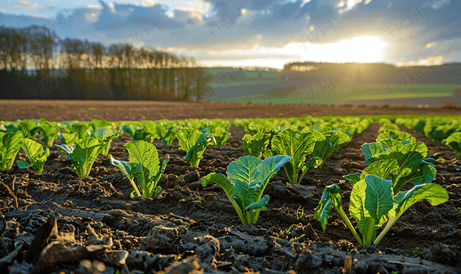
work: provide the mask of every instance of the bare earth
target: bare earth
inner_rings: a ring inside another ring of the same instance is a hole
[[[52,121],[104,119],[113,121],[122,120],[147,120],[200,118],[257,118],[280,117],[300,117],[309,115],[316,116],[339,115],[363,115],[386,114],[438,114],[461,115],[461,108],[424,108],[406,107],[360,106],[352,106],[308,105],[280,104],[276,105],[262,104],[256,104],[193,102],[171,102],[149,101],[85,101],[63,100],[0,100],[0,120],[7,121],[14,121],[18,119],[35,119],[44,118]]]

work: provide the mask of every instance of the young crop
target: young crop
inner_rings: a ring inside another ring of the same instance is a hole
[[[147,126],[140,127],[136,127],[131,125],[126,125],[122,127],[122,130],[128,133],[131,137],[132,141],[137,141],[142,140],[151,143],[155,137],[155,132],[153,132],[151,128]]]
[[[291,157],[291,160],[284,165],[284,167],[290,183],[295,184],[300,183],[304,175],[310,167],[317,167],[322,163],[322,159],[319,157],[312,157],[307,163],[305,162],[307,155],[312,154],[314,150],[315,142],[315,135],[311,132],[306,132],[296,131],[292,129],[287,129],[282,131],[271,139],[271,150],[268,150],[262,155],[266,158],[275,155],[286,155]]]
[[[36,123],[31,120],[25,119],[17,124],[17,126],[14,124],[5,125],[5,127],[7,131],[7,133],[13,133],[20,130],[24,138],[30,139],[34,141],[38,133],[39,128]]]
[[[77,134],[75,133],[60,133],[62,132],[58,133],[58,136],[64,144],[70,145],[74,145],[77,141],[79,138]]]
[[[263,154],[263,152],[269,144],[271,136],[271,134],[267,133],[257,133],[253,135],[247,134],[245,134],[242,140],[243,141],[244,149],[244,156],[249,155],[253,156],[257,158],[261,158]]]
[[[107,126],[102,128],[97,128],[94,133],[93,133],[89,131],[88,133],[93,137],[98,139],[101,143],[102,147],[101,154],[105,157],[107,157],[112,139],[117,138],[119,135],[119,131],[114,131],[111,126]]]
[[[172,127],[172,126],[169,127],[163,123],[161,123],[157,125],[156,130],[156,134],[159,139],[160,137],[160,139],[163,144],[167,146],[171,146],[172,143],[175,138],[176,138],[175,133],[177,129],[176,127]]]
[[[452,134],[448,137],[448,138],[442,141],[442,144],[447,146],[455,151],[456,155],[456,157],[461,157],[461,132],[456,132]]]
[[[314,129],[310,132],[312,132],[314,136],[315,144],[313,152],[308,155],[310,159],[311,158],[317,157],[322,159],[319,168],[321,168],[327,158],[331,156],[331,154],[338,150],[343,145],[351,141],[351,137],[347,134],[341,131],[337,130],[332,130],[325,133],[322,133]]]
[[[209,182],[213,182],[222,187],[229,199],[243,224],[253,224],[257,222],[260,210],[266,210],[265,206],[270,199],[268,195],[262,195],[271,177],[286,163],[291,160],[291,157],[284,155],[278,155],[265,159],[264,161],[252,156],[243,156],[232,162],[227,169],[227,179],[224,175],[217,173],[211,173],[201,179],[205,188]]]
[[[392,188],[395,195],[405,184],[410,183],[417,185],[431,182],[436,177],[436,169],[432,166],[437,160],[430,158],[425,158],[427,155],[427,148],[425,144],[421,142],[411,143],[402,142],[405,143],[389,147],[382,143],[363,144],[362,149],[365,156],[365,161],[369,166],[363,171],[367,171],[372,174],[371,170],[386,170],[386,176],[383,176],[384,179],[392,179],[393,183]],[[344,177],[354,184],[357,178],[349,175]],[[444,161],[444,158],[439,158],[437,161]],[[376,166],[372,164],[376,162]]]
[[[216,127],[212,133],[212,136],[215,138],[217,147],[218,146],[223,146],[228,140],[231,136],[230,135],[226,129],[222,127]]]
[[[185,160],[190,163],[190,167],[198,167],[203,154],[207,146],[212,144],[216,145],[216,141],[208,130],[198,130],[190,128],[185,128],[175,133],[180,145],[180,149],[186,151],[187,153],[185,157]]]
[[[437,184],[427,183],[418,185],[407,191],[401,192],[394,194],[392,186],[392,181],[381,178],[372,174],[368,174],[354,184],[351,194],[349,212],[357,220],[357,226],[363,237],[362,241],[343,210],[341,202],[342,200],[339,187],[335,184],[327,187],[324,192],[319,205],[315,211],[316,218],[321,224],[324,232],[328,222],[328,218],[331,214],[331,206],[336,208],[341,217],[345,222],[359,244],[369,245],[373,244],[378,245],[381,240],[400,217],[410,206],[419,201],[425,199],[429,201],[433,207],[448,200],[448,194],[443,187]],[[378,229],[387,222],[385,227],[377,237],[376,235]]]
[[[6,170],[11,169],[14,162],[16,156],[19,151],[22,139],[23,139],[23,135],[21,131],[17,131],[13,133],[0,132],[0,170]]]
[[[103,147],[97,138],[87,137],[76,141],[75,145],[69,145],[65,144],[61,145],[55,145],[65,151],[68,155],[69,160],[73,162],[71,169],[76,172],[79,177],[87,177],[89,174],[94,163],[96,159]]]
[[[111,163],[120,169],[124,175],[128,178],[134,189],[130,197],[141,196],[145,198],[149,198],[153,196],[158,196],[162,193],[162,189],[157,184],[166,167],[169,160],[169,155],[162,163],[160,167],[159,165],[158,152],[154,145],[143,141],[134,142],[130,141],[125,144],[125,146],[129,153],[129,162],[116,160],[110,155]],[[137,186],[134,180],[135,177],[137,180]]]
[[[40,141],[44,142],[47,147],[52,147],[53,143],[56,138],[58,138],[58,133],[60,133],[60,129],[56,124],[56,122],[49,122],[42,118],[39,123],[39,131],[43,137],[39,139],[41,140]]]
[[[38,174],[42,174],[44,165],[50,153],[49,149],[44,150],[41,144],[40,144],[35,141],[28,139],[23,139],[20,146],[26,154],[30,162],[30,164],[24,161],[20,160],[16,162],[19,168],[24,169],[30,167],[34,169]]]

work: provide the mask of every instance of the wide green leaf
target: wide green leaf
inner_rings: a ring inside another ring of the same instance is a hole
[[[6,170],[11,169],[15,158],[20,148],[21,142],[23,139],[23,135],[21,131],[17,131],[13,133],[6,133],[0,132],[0,170]]]
[[[269,144],[270,139],[271,135],[266,133],[257,133],[253,135],[247,134],[245,134],[242,140],[243,141],[244,149],[244,156],[248,156],[249,155],[253,156],[257,158],[261,158],[263,155],[263,153],[266,148]],[[268,157],[273,156],[272,154]]]
[[[363,145],[362,144],[361,149],[365,157],[365,161],[367,165],[370,165],[373,161],[368,160],[373,156],[377,154],[379,154],[385,151],[386,149],[386,147],[381,143],[373,143],[367,144],[367,143]]]
[[[386,215],[393,207],[392,185],[392,181],[384,179],[374,175],[365,175],[366,188],[365,191],[366,195],[365,200],[365,208],[370,214],[374,219],[379,220],[381,217]]]
[[[396,174],[397,174],[399,170],[398,161],[396,160],[391,159],[387,160],[382,160],[374,162],[363,170],[360,176],[360,180],[365,178],[366,175],[371,174],[379,177],[385,179],[389,179],[391,175]]]
[[[42,174],[43,172],[43,167],[50,153],[49,149],[44,150],[41,144],[40,144],[35,141],[28,139],[23,139],[21,145],[21,147],[24,151],[29,159],[31,165],[30,165],[38,174]],[[18,163],[18,167],[23,168],[20,166],[25,166],[21,163]]]
[[[318,207],[315,210],[315,215],[316,219],[320,222],[323,230],[325,233],[326,226],[328,223],[328,217],[331,216],[331,205],[336,207],[341,205],[342,199],[340,193],[340,188],[336,184],[332,184],[334,185],[327,186],[324,191]]]
[[[148,184],[156,174],[159,168],[159,164],[158,153],[154,145],[142,140],[135,142],[129,141],[124,145],[127,149],[129,153],[129,159],[130,163],[133,163],[132,170],[134,177],[138,178],[138,183],[142,189]]]

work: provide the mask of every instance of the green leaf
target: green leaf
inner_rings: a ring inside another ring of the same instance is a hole
[[[62,140],[64,144],[70,145],[74,145],[77,141],[79,138],[77,134],[75,133],[59,133],[58,135],[61,140]]]
[[[132,175],[138,179],[137,182],[141,189],[143,197],[151,197],[152,191],[156,186],[157,182],[153,182],[156,175],[159,169],[159,164],[158,153],[154,145],[142,140],[136,142],[128,141],[125,145],[129,153],[129,160],[132,165]]]
[[[123,175],[127,177],[130,181],[132,181],[134,177],[133,178],[132,171],[132,165],[134,164],[129,163],[129,162],[117,160],[112,157],[112,155],[110,155],[110,160],[111,164],[117,167],[121,170]],[[140,194],[139,196],[141,196]]]
[[[421,142],[412,143],[399,146],[391,147],[385,151],[374,155],[369,159],[374,162],[375,161],[389,159],[393,159],[397,160],[400,168],[405,167],[412,168],[420,164],[422,160],[426,157],[427,153],[427,148],[425,144]]]
[[[245,134],[242,140],[243,141],[244,149],[244,154],[245,156],[249,155],[253,156],[257,158],[261,158],[263,156],[263,152],[269,144],[270,139],[271,135],[266,133],[257,133],[253,135],[253,136],[249,134]],[[268,158],[274,155],[270,155],[270,156],[264,158]]]
[[[17,164],[20,169],[25,169],[31,166],[30,164],[24,161],[20,160],[19,160],[15,162],[17,163]]]
[[[456,155],[456,157],[461,157],[461,132],[453,132],[449,137],[442,141],[442,144],[447,146],[455,151]]]
[[[275,173],[279,171],[282,166],[291,160],[291,157],[284,155],[277,155],[264,160],[256,167],[256,171],[254,173],[254,179],[255,185],[250,180],[250,186],[256,185],[261,185],[264,190],[269,180]]]
[[[370,165],[373,161],[368,160],[373,156],[377,154],[379,154],[385,151],[386,150],[385,146],[381,143],[372,143],[370,144],[363,144],[361,148],[363,153],[365,157],[365,161],[367,165]]]
[[[234,185],[239,181],[249,185],[251,181],[253,181],[257,166],[263,161],[253,156],[243,156],[234,161],[228,166],[227,170],[227,174],[230,182]]]
[[[207,146],[211,144],[217,144],[214,138],[208,130],[198,130],[190,128],[186,128],[176,132],[176,137],[178,138],[181,150],[187,151],[185,158],[186,161],[190,163],[191,167],[198,167],[203,154]]]
[[[289,179],[290,183],[298,183],[298,177],[304,164],[307,155],[311,154],[314,150],[315,144],[315,137],[311,132],[307,133],[299,131],[295,131],[292,129],[287,129],[282,131],[278,134],[272,138],[271,145],[271,150],[278,155],[286,155],[291,157],[290,164],[285,165],[285,170]]]
[[[331,206],[341,206],[341,201],[342,199],[339,193],[340,189],[336,184],[326,187],[324,191],[318,207],[315,210],[315,216],[317,220],[321,223],[322,229],[325,233],[326,226],[328,223],[328,217],[331,216]]]
[[[82,139],[80,139],[76,142],[75,147],[70,155],[72,161],[75,166],[76,172],[79,177],[84,177],[88,176],[95,161],[101,150],[101,146],[100,142],[96,139],[90,137],[86,137]]]
[[[373,162],[373,163],[363,170],[360,176],[360,180],[365,178],[366,175],[371,174],[384,179],[389,179],[391,175],[396,174],[397,174],[399,170],[398,161],[396,160],[381,160],[379,161]]]
[[[352,184],[354,184],[359,181],[361,180],[360,175],[360,174],[361,173],[357,172],[353,174],[349,174],[342,177],[344,178]]]
[[[28,139],[23,139],[21,145],[21,147],[24,151],[29,159],[31,165],[30,165],[38,174],[42,174],[43,172],[43,167],[50,153],[49,149],[44,150],[41,144],[40,144],[35,141]]]
[[[17,131],[13,133],[6,133],[0,132],[0,170],[6,170],[11,169],[14,162],[16,156],[19,151],[21,142],[23,139],[23,135],[21,131]]]
[[[405,192],[400,192],[394,197],[394,201],[395,205],[393,210],[388,213],[389,221],[386,226],[374,242],[375,245],[377,245],[395,223],[407,209],[417,202],[424,199],[428,200],[432,206],[436,206],[447,201],[449,197],[447,192],[441,185],[435,184],[428,183],[428,184],[417,185],[410,190]]]
[[[215,138],[217,147],[218,146],[223,146],[227,141],[230,137],[230,135],[227,131],[227,130],[221,127],[216,127],[211,135]]]
[[[365,194],[366,192],[365,203],[365,208],[370,214],[374,219],[379,220],[383,216],[387,214],[393,207],[392,184],[392,180],[386,180],[382,178],[370,174],[365,176],[366,187]]]
[[[260,209],[266,205],[269,201],[270,197],[268,195],[264,195],[259,201],[252,203],[245,208],[244,211],[259,209]]]
[[[410,140],[409,143],[415,143],[416,141],[416,139],[409,133],[404,132],[397,130],[389,130],[389,131],[379,134],[376,139],[376,142],[380,142],[383,140],[387,139],[391,139],[396,140],[401,143],[401,142],[405,141]]]

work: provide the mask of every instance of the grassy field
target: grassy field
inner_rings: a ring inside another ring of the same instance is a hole
[[[427,84],[417,85],[413,84],[405,85],[401,85],[389,90],[387,85],[361,84],[363,85],[343,85],[336,85],[335,89],[327,90],[315,89],[317,90],[304,89],[288,95],[271,95],[263,93],[223,99],[218,101],[231,102],[229,101],[240,102],[267,103],[302,103],[325,104],[333,104],[337,102],[351,100],[402,98],[431,97],[436,97],[451,96],[451,90],[455,88],[461,88],[461,85],[449,84]]]
[[[207,73],[212,74],[216,74],[222,72],[229,72],[233,70],[233,68],[229,67],[221,67],[219,68],[207,68],[205,69]],[[266,71],[262,71],[262,78],[269,78],[278,79],[279,75],[279,72]],[[258,76],[258,71],[245,71],[245,77],[252,78],[257,78]]]
[[[268,84],[281,82],[281,80],[274,79],[272,80],[262,80],[244,81],[236,82],[216,83],[209,83],[206,85],[212,88],[224,87],[239,86],[257,85],[264,84]]]

